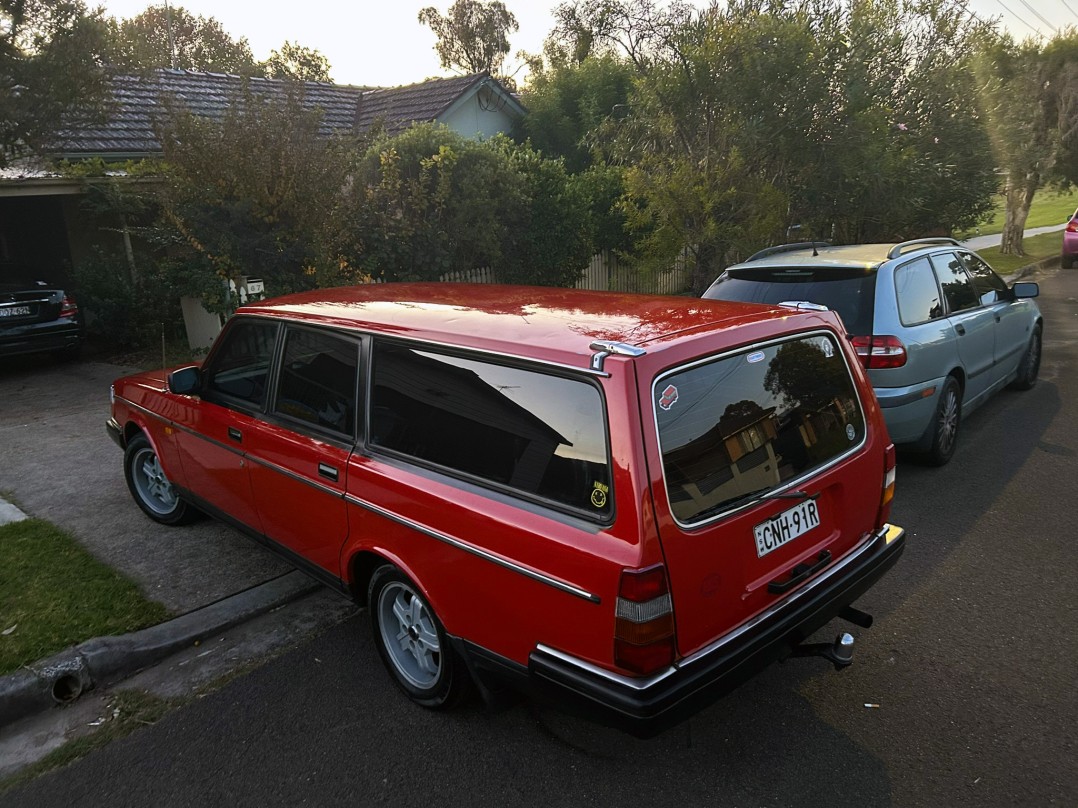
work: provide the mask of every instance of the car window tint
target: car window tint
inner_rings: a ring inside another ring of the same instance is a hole
[[[843,353],[831,335],[816,334],[711,360],[663,375],[655,383],[653,393],[665,481],[673,515],[683,524],[698,523],[822,466],[858,446],[865,437],[865,418]]]
[[[274,413],[351,436],[354,432],[358,361],[358,342],[331,334],[305,329],[288,329],[286,333]]]
[[[234,323],[223,336],[223,341],[214,352],[210,364],[205,373],[205,390],[212,396],[218,394],[248,403],[260,410],[264,404],[271,360],[278,331],[277,323],[242,320]]]
[[[954,253],[945,253],[931,256],[931,262],[944,293],[950,313],[958,312],[977,307],[980,302],[970,279],[962,263]]]
[[[942,298],[935,276],[927,259],[922,257],[895,269],[896,294],[901,321],[906,327],[926,322],[943,316]]]
[[[960,253],[959,255],[969,272],[981,304],[988,305],[1006,299],[1008,288],[1006,284],[981,257],[971,253]]]
[[[746,267],[729,270],[722,274],[704,294],[703,298],[772,304],[796,301],[806,301],[825,306],[839,314],[849,332],[855,335],[867,335],[873,333],[873,318],[875,299],[876,272],[859,268],[807,267]]]
[[[496,483],[605,518],[612,510],[605,415],[600,391],[591,382],[424,350],[381,343],[374,348],[369,440],[374,446],[392,450],[483,481]]]

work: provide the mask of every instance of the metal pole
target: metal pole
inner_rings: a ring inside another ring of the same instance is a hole
[[[172,26],[171,11],[167,0],[164,3],[166,14],[166,24],[169,42],[170,57],[171,61],[171,66],[173,70],[177,69],[177,65],[175,45]]]

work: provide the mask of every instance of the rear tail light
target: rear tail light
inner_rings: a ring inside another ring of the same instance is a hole
[[[864,367],[870,369],[895,368],[905,366],[907,359],[907,353],[904,345],[899,338],[889,335],[874,335],[870,336],[854,336],[851,340]]]
[[[674,625],[672,604],[667,577],[663,565],[659,564],[642,570],[626,569],[622,570],[616,606],[615,645],[615,665],[637,674],[646,675],[667,668],[674,661]]]
[[[896,452],[893,444],[889,444],[885,451],[885,460],[883,486],[881,494],[880,505],[877,520],[877,529],[881,528],[889,521],[894,493],[896,474]]]
[[[74,317],[78,312],[78,307],[73,297],[68,295],[64,295],[61,304],[59,315],[61,317]]]
[[[1068,223],[1066,227],[1066,232],[1074,233],[1078,231],[1078,219],[1071,219]]]

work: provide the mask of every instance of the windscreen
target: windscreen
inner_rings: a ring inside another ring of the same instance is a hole
[[[674,516],[681,524],[694,524],[731,509],[826,464],[863,443],[866,422],[848,367],[832,333],[816,333],[701,362],[661,376],[654,385],[654,403],[667,490]]]
[[[773,267],[769,268],[742,268],[726,270],[704,294],[703,298],[767,304],[801,301],[822,305],[839,314],[851,335],[872,335],[876,272],[859,269],[804,267]]]

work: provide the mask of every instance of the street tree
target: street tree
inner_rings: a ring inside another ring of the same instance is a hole
[[[260,65],[260,72],[269,78],[306,81],[331,82],[330,73],[330,65],[327,58],[316,49],[306,47],[286,40],[279,50],[273,50],[267,60]]]
[[[418,15],[419,22],[430,27],[437,37],[435,48],[443,68],[460,70],[465,73],[489,72],[498,75],[510,50],[509,35],[516,32],[519,26],[515,17],[500,0],[456,0],[444,16],[433,6],[423,8]]]
[[[178,6],[151,6],[135,17],[128,19],[111,19],[109,26],[111,59],[117,70],[124,72],[140,72],[169,67],[199,71],[251,75],[259,72],[246,38],[233,39],[214,17],[197,16]]]
[[[28,152],[41,151],[56,144],[59,131],[65,127],[91,124],[102,119],[107,109],[108,75],[102,56],[105,49],[105,23],[100,11],[89,11],[81,0],[0,0],[0,167],[7,165],[11,159]]]

